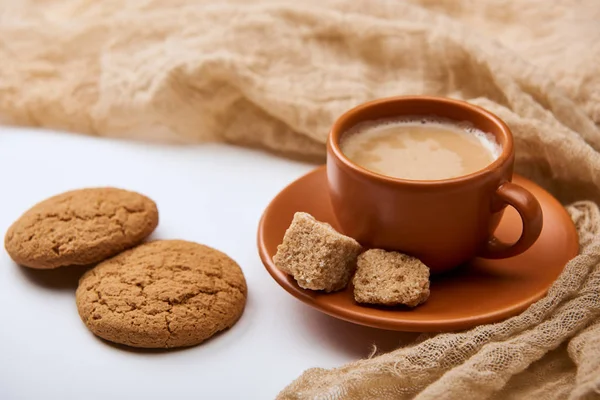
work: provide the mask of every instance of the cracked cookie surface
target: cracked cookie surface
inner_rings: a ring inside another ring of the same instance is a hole
[[[89,188],[70,191],[49,198],[35,205],[23,214],[8,230],[5,237],[5,248],[13,260],[21,265],[33,268],[47,269],[70,265],[86,265],[99,262],[139,243],[152,233],[158,223],[158,211],[155,203],[147,197],[137,193],[115,188]]]
[[[222,252],[200,244],[179,240],[158,240],[143,244],[103,262],[82,276],[76,294],[76,303],[81,319],[92,332],[105,340],[135,347],[150,348],[163,348],[192,346],[200,343],[217,333],[234,325],[242,314],[246,303],[247,289],[246,282],[242,271],[236,262]]]

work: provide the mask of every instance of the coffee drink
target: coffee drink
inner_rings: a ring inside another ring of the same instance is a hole
[[[416,116],[363,122],[344,133],[339,145],[343,154],[354,163],[368,170],[391,177],[412,180],[441,180],[467,175],[480,170],[492,163],[499,155],[502,149],[493,136],[477,129],[471,123],[454,121],[442,118]]]
[[[529,249],[539,237],[543,224],[541,207],[534,195],[521,186],[512,182],[515,154],[513,137],[509,127],[499,118],[488,111],[472,104],[454,99],[426,96],[398,96],[374,100],[360,105],[343,114],[333,123],[327,142],[326,178],[328,195],[337,226],[342,233],[355,239],[365,248],[378,248],[407,254],[418,258],[435,274],[444,272],[478,257],[494,259],[513,257]],[[522,223],[521,237],[510,245],[494,235],[507,205],[516,209]]]

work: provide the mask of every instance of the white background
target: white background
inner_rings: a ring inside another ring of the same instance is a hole
[[[14,220],[35,203],[47,197],[74,188],[109,185],[141,192],[158,202],[160,223],[152,238],[178,238],[203,243],[225,252],[239,263],[245,274],[249,289],[248,303],[241,319],[232,329],[196,347],[169,351],[144,351],[114,346],[93,336],[79,319],[73,295],[82,269],[72,268],[43,271],[30,270],[14,264],[4,250],[0,249],[0,399],[271,399],[306,369],[312,367],[332,368],[369,355],[373,343],[382,351],[390,350],[413,335],[378,330],[351,324],[319,313],[290,296],[271,279],[259,259],[256,246],[256,231],[259,218],[271,199],[285,186],[316,166],[283,159],[261,152],[223,145],[209,145],[184,147],[152,145],[86,137],[69,134],[0,127],[0,238]]]

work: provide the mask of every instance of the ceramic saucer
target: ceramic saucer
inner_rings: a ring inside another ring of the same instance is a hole
[[[421,332],[462,330],[481,324],[496,322],[518,314],[544,295],[567,263],[578,251],[578,239],[576,230],[568,214],[558,201],[536,184],[522,177],[516,176],[512,179],[535,195],[542,207],[544,218],[544,226],[539,238],[533,246],[521,255],[501,260],[489,260],[478,258],[468,264],[450,272],[432,279],[430,297],[426,303],[413,309],[399,307],[387,308],[360,305],[354,301],[351,285],[343,291],[329,294],[302,289],[287,275],[274,266],[272,259],[295,212],[303,211],[311,214],[318,220],[330,223],[334,228],[339,229],[331,207],[327,192],[325,167],[322,166],[295,181],[284,189],[274,198],[265,211],[260,222],[258,232],[258,247],[260,256],[267,270],[277,283],[296,298],[317,309],[332,316],[355,323],[383,329]],[[508,206],[495,235],[505,241],[515,241],[521,233],[521,221],[516,211]]]

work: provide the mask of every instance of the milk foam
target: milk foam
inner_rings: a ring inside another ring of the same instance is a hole
[[[484,132],[474,127],[472,123],[467,121],[456,121],[439,117],[431,116],[407,116],[405,117],[398,117],[390,119],[382,119],[369,121],[358,124],[346,132],[343,139],[347,138],[347,135],[362,133],[369,131],[375,132],[384,130],[388,128],[396,126],[420,124],[426,124],[443,128],[451,127],[452,128],[459,128],[468,134],[474,135],[485,148],[490,151],[494,158],[498,158],[502,151],[502,146],[496,140],[495,135]]]
[[[438,117],[408,116],[398,118],[369,121],[357,125],[345,133],[340,144],[343,153],[354,162],[372,171],[399,178],[412,179],[445,179],[471,173],[481,169],[493,162],[502,153],[502,148],[492,134],[481,131],[468,122],[459,122]]]

